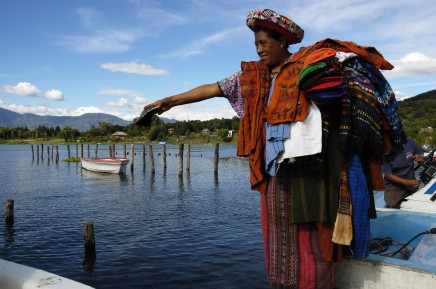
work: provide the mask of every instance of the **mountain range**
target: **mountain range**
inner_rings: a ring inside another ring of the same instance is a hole
[[[71,116],[41,116],[29,113],[20,114],[6,109],[0,108],[0,127],[12,128],[15,127],[26,127],[31,130],[33,130],[41,126],[56,128],[58,125],[61,129],[67,126],[80,131],[86,131],[92,128],[93,126],[98,128],[99,122],[107,122],[116,125],[126,126],[132,123],[132,122],[124,120],[113,115],[101,113],[87,113],[80,116],[73,117]]]

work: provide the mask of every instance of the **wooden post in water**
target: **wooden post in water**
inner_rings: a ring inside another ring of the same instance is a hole
[[[6,199],[5,204],[5,219],[7,224],[10,225],[14,223],[14,200],[12,199]]]
[[[135,170],[134,169],[134,144],[131,144],[131,150],[130,154],[131,154],[130,160],[131,162],[131,171]]]
[[[56,146],[56,163],[60,162],[59,161],[59,152],[57,144]]]
[[[217,143],[215,147],[215,152],[214,169],[214,173],[217,174],[218,174],[218,170],[219,156],[219,143]]]
[[[162,150],[163,164],[163,168],[165,172],[167,168],[166,153],[166,146],[164,143]]]
[[[123,158],[126,158],[126,144],[123,144]]]
[[[80,144],[81,150],[80,148],[81,153],[80,155],[82,159],[84,155],[84,148],[83,143]]]
[[[179,161],[178,164],[179,166],[178,165],[179,170],[178,171],[178,175],[181,176],[183,175],[183,158],[184,144],[180,144],[179,147],[179,152],[178,157]]]
[[[37,150],[37,161],[39,161],[39,145],[36,146]]]
[[[190,158],[191,148],[191,144],[188,144],[187,147],[187,153],[186,168],[187,171],[190,171]]]
[[[77,159],[79,155],[78,150],[78,144],[77,143],[75,144],[76,150],[76,157]]]
[[[90,146],[91,145],[87,144],[87,156],[89,159],[90,155]]]
[[[151,144],[149,146],[150,165],[151,169],[151,173],[154,174],[155,174],[155,164],[154,159],[153,148]]]
[[[86,222],[84,225],[83,229],[84,233],[85,256],[86,259],[91,258],[95,259],[96,254],[95,249],[95,247],[94,226],[92,222]]]
[[[45,145],[41,144],[41,161],[43,161],[43,150],[44,146]]]
[[[32,143],[31,147],[32,155],[32,162],[34,159],[34,148]]]
[[[95,148],[94,157],[97,158],[98,156],[98,143],[95,144]]]
[[[115,157],[113,155],[113,146],[111,145],[110,144],[108,148],[109,152],[109,157],[111,158]]]
[[[49,164],[50,161],[50,148],[47,144],[47,158]]]
[[[70,146],[68,143],[67,146],[68,160],[70,157]]]
[[[52,144],[51,151],[51,158],[53,162],[54,159],[54,144]]]
[[[143,165],[143,170],[145,173],[146,163],[146,151],[144,143],[142,146],[142,150],[143,154],[142,153]]]

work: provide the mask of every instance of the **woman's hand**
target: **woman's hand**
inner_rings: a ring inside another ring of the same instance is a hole
[[[168,97],[156,101],[152,103],[145,105],[143,109],[145,110],[149,108],[154,106],[160,108],[158,111],[158,114],[160,114],[172,108],[171,102],[172,103],[170,99],[172,97]]]

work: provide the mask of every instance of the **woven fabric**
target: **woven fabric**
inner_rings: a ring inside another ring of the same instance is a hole
[[[370,229],[370,194],[360,158],[357,154],[352,154],[349,159],[349,180],[352,203],[353,237],[351,248],[354,258],[366,258],[369,254],[369,241],[371,236]]]
[[[345,160],[342,166],[341,177],[339,202],[339,206],[333,234],[332,241],[338,244],[346,245],[350,245],[353,237],[352,214],[351,193],[350,193],[348,177],[348,166]]]
[[[283,186],[277,184],[269,186],[266,194],[262,194],[261,202],[262,212],[262,227],[264,235],[266,265],[269,280],[272,288],[277,288],[288,289],[295,288],[318,289],[327,289],[333,287],[333,280],[334,268],[333,263],[329,262],[322,258],[319,236],[316,223],[295,224],[290,221],[290,213],[288,204],[292,201],[292,197]],[[281,182],[277,178],[270,177],[269,183]]]
[[[300,43],[304,36],[304,30],[298,26],[298,25],[288,18],[272,10],[268,9],[261,10],[255,10],[250,12],[247,17],[246,23],[249,28],[254,31],[257,27],[264,27],[278,32],[282,35],[287,39],[288,44],[293,44]]]
[[[349,98],[346,100],[350,103],[343,103],[345,106],[342,113],[343,121],[340,127],[340,134],[343,138],[343,140],[347,139],[348,143],[342,143],[341,146],[347,148],[348,151],[352,151],[360,153],[366,153],[370,152],[374,155],[381,155],[383,148],[383,123],[381,114],[379,109],[374,87],[367,77],[360,72],[356,67],[360,65],[356,59],[352,67],[346,67],[344,70],[345,81],[348,87]]]

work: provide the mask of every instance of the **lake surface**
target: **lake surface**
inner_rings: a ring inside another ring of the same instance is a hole
[[[147,144],[147,153],[144,165],[142,145],[135,145],[134,169],[129,165],[125,175],[116,175],[93,173],[81,169],[80,163],[69,163],[62,161],[68,157],[66,145],[59,145],[60,160],[58,164],[47,156],[46,144],[44,148],[44,159],[37,158],[32,159],[31,145],[0,145],[0,196],[3,203],[7,199],[13,199],[15,204],[15,221],[12,227],[1,221],[3,236],[0,258],[45,270],[86,284],[96,288],[239,288],[264,289],[269,288],[264,265],[263,245],[260,222],[260,193],[250,191],[248,161],[236,157],[236,146],[220,146],[218,174],[214,175],[214,156],[215,146],[191,146],[190,173],[186,171],[186,144],[183,177],[178,177],[178,158],[179,146],[167,145],[167,170],[163,169],[162,145],[153,145],[156,174],[152,174]],[[85,256],[83,236],[83,224],[91,221],[94,225],[97,259],[92,263],[84,265]],[[99,145],[99,157],[109,157],[108,145]],[[116,157],[123,157],[122,145],[116,145]],[[76,146],[71,146],[71,156],[76,156]],[[94,145],[90,146],[90,155],[94,156]]]

